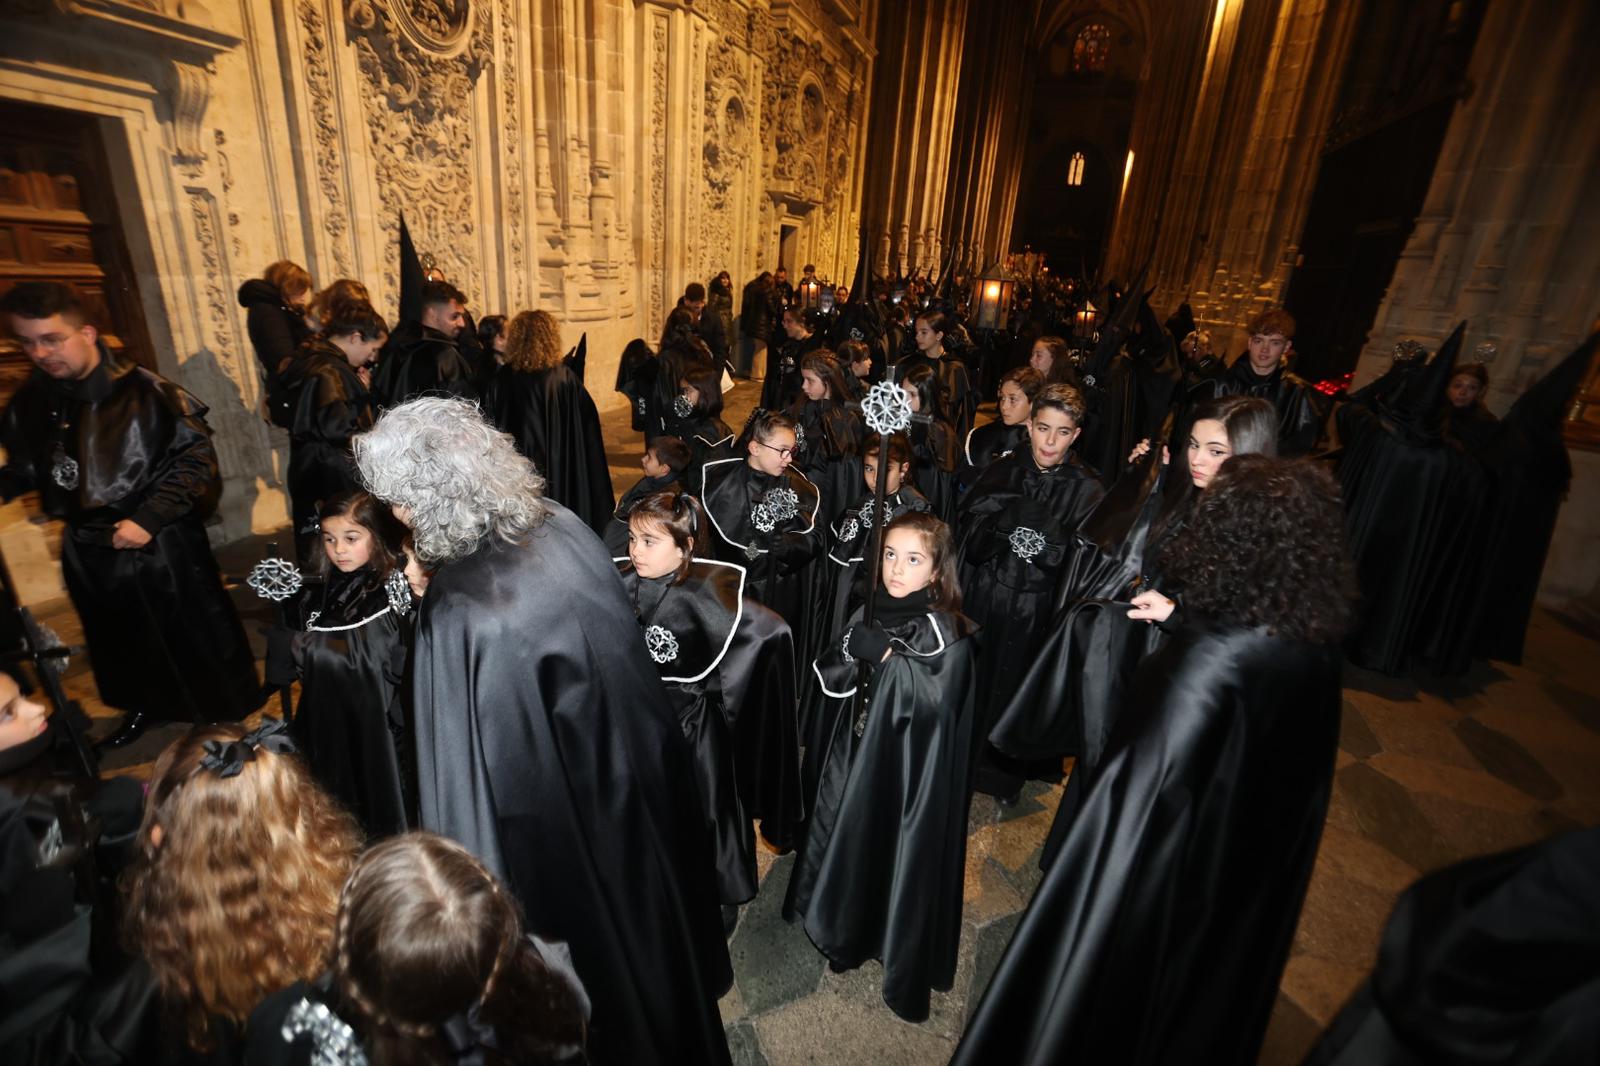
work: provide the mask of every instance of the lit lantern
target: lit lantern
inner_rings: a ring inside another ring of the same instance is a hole
[[[1099,313],[1092,302],[1086,301],[1084,307],[1074,315],[1074,332],[1076,337],[1087,340],[1094,337],[1098,323]]]
[[[820,305],[823,285],[814,275],[801,282],[797,293],[801,307],[806,310],[817,309]]]
[[[974,328],[1001,331],[1007,327],[1016,285],[1016,278],[998,261],[977,279],[977,304],[973,319]]]

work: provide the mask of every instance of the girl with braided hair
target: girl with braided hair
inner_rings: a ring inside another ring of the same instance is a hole
[[[169,1062],[236,1062],[241,1026],[264,997],[321,973],[334,929],[340,888],[351,868],[360,840],[355,824],[316,783],[295,751],[283,721],[268,719],[253,732],[238,723],[197,727],[158,757],[149,786],[134,862],[125,876],[126,938],[149,962],[172,1033],[181,1034],[185,1047],[169,1049]]]
[[[476,858],[458,843],[430,833],[416,832],[389,839],[365,852],[346,882],[340,899],[330,970],[313,981],[298,983],[267,999],[249,1018],[246,1059],[254,1066],[302,1066],[327,1062],[391,1066],[466,1062],[531,1064],[583,1062],[589,1001],[564,945],[525,934],[516,902]]]

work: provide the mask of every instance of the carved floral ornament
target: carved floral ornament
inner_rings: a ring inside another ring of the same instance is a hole
[[[452,58],[464,51],[471,41],[473,24],[471,0],[349,0],[346,10],[346,17],[351,26],[364,31],[375,28],[381,16],[387,16],[399,38],[423,54],[439,58]]]

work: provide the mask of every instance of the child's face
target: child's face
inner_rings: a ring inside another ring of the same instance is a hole
[[[658,578],[674,572],[684,559],[684,550],[677,547],[671,534],[661,523],[644,520],[637,520],[629,523],[629,558],[638,576],[648,579]]]
[[[659,460],[656,451],[653,447],[643,454],[641,461],[641,470],[647,478],[659,478],[670,472],[670,468]]]
[[[324,549],[331,564],[342,573],[349,573],[368,565],[372,549],[372,534],[367,528],[343,516],[325,519],[320,523]]]
[[[802,388],[807,399],[813,401],[820,401],[828,397],[828,388],[816,372],[808,370],[802,372]]]
[[[850,368],[853,375],[859,379],[865,380],[869,377],[871,372],[872,362],[870,355],[850,364]]]
[[[998,411],[1003,425],[1018,425],[1028,420],[1031,403],[1026,394],[1014,381],[1008,381],[1000,386],[998,397]]]
[[[899,528],[890,530],[885,537],[882,566],[885,589],[894,598],[901,598],[926,588],[933,580],[934,570],[932,554],[928,548],[925,536],[918,530]]]
[[[775,476],[781,474],[788,468],[792,460],[796,443],[796,437],[793,431],[786,428],[774,429],[768,440],[752,439],[748,445],[748,464],[765,474]]]
[[[908,463],[896,463],[891,459],[889,463],[886,482],[886,494],[893,495],[899,491],[909,467]],[[869,492],[875,492],[878,469],[878,454],[867,454],[863,460],[864,481]]]
[[[1029,427],[1034,461],[1040,468],[1049,468],[1058,465],[1064,460],[1071,445],[1079,433],[1079,428],[1069,415],[1055,408],[1046,407],[1033,414],[1029,422]]]
[[[692,406],[698,406],[700,398],[700,392],[695,386],[687,381],[680,382],[680,391],[685,400]]]
[[[914,414],[921,413],[921,399],[919,389],[902,386],[902,390],[907,400],[910,411]]]

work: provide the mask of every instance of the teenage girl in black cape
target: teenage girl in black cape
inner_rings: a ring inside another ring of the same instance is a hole
[[[952,1064],[1147,1063],[1183,1061],[1202,1048],[1207,1062],[1248,1063],[1257,1057],[1295,930],[1329,802],[1340,723],[1341,638],[1349,618],[1350,575],[1342,541],[1338,492],[1327,472],[1309,463],[1243,455],[1230,460],[1199,501],[1187,531],[1166,555],[1168,575],[1185,588],[1185,619],[1171,640],[1144,663],[1115,724],[1102,771],[1064,835],[1059,859],[1047,872],[964,1035]]]
[[[883,960],[883,1001],[901,1018],[916,1022],[928,1018],[931,988],[949,989],[954,981],[961,921],[971,748],[974,740],[974,652],[971,623],[962,615],[949,527],[928,512],[909,512],[892,521],[885,533],[882,577],[873,624],[865,624],[859,611],[812,666],[816,679],[813,715],[824,724],[824,742],[807,751],[808,775],[819,783],[784,905],[785,918],[799,923],[837,971],[853,968],[872,958]],[[866,692],[857,692],[863,671],[869,675]]]
[[[819,350],[805,355],[801,361],[801,381],[802,397],[787,413],[797,426],[798,448],[796,463],[811,482],[817,486],[825,505],[820,517],[829,524],[851,496],[859,478],[858,451],[863,432],[863,424],[859,412],[848,404],[843,372],[832,353]]]

